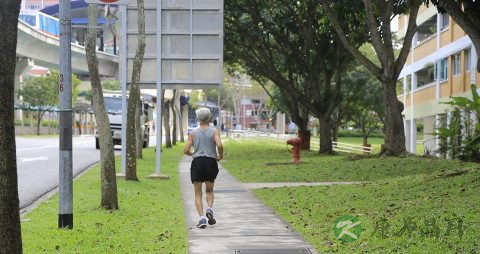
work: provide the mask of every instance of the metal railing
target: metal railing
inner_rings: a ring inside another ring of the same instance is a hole
[[[236,130],[234,131],[230,131],[230,138],[239,141],[241,141],[237,139],[258,140],[271,140],[279,142],[284,142],[287,140],[297,136],[294,134],[280,134],[263,132],[259,131],[249,130]],[[354,145],[342,142],[332,141],[333,150],[338,152],[353,153],[363,153],[374,154],[374,148],[365,146],[358,145]],[[312,140],[310,142],[310,150],[318,150],[320,145],[319,142],[320,141]]]

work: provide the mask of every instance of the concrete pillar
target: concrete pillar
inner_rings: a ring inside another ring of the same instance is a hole
[[[280,112],[277,112],[276,127],[278,133],[281,134],[285,134],[285,114]]]
[[[409,152],[413,154],[416,154],[416,148],[417,134],[416,121],[415,119],[411,119],[410,122],[410,150]]]
[[[424,128],[424,146],[426,151],[428,151],[429,155],[433,155],[437,149],[436,147],[437,145],[436,138],[434,134],[436,122],[436,116],[431,116],[423,118]]]
[[[472,44],[470,55],[471,53],[471,71],[470,84],[476,84],[476,71],[477,55],[475,47]]]
[[[450,127],[451,116],[451,112],[448,112],[446,118],[446,124],[447,128]],[[450,155],[447,151],[446,158],[449,159],[450,159]],[[449,137],[447,140],[447,144],[450,144],[451,140]]]
[[[410,152],[411,144],[410,146],[411,140],[411,135],[410,120],[404,120],[405,124],[404,126],[405,134],[405,144],[407,152]]]
[[[440,140],[438,136],[435,136],[435,153],[437,157],[440,157],[441,155],[438,151],[440,147]],[[436,114],[435,117],[435,128],[438,128],[442,126],[441,116],[440,114]]]
[[[17,90],[21,88],[24,81],[23,76],[34,64],[33,60],[26,58],[17,58],[15,69],[15,80],[14,84],[15,88],[15,92],[16,94]],[[23,118],[23,114],[22,110],[16,110],[15,113],[15,118],[17,119],[21,119]],[[14,99],[15,104],[19,103],[20,98],[18,98],[15,94]]]

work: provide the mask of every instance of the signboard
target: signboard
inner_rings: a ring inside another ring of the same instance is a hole
[[[157,89],[157,83],[161,81],[163,89],[179,89],[214,88],[223,83],[223,0],[205,0],[201,1],[195,0],[145,0],[146,45],[141,76],[141,89]],[[131,72],[137,47],[138,33],[138,13],[135,0],[127,9],[127,22],[126,26],[127,42],[127,82],[131,83]]]
[[[129,5],[131,0],[85,0],[86,3],[93,4],[108,4],[125,5]]]
[[[191,89],[216,88],[223,84],[223,0],[144,0],[145,18],[145,35],[146,45],[140,78],[140,89],[156,89],[157,98],[161,97],[162,89]],[[120,61],[120,82],[122,86],[122,173],[125,173],[126,163],[126,95],[127,85],[132,79],[133,62],[137,48],[138,40],[138,10],[136,1],[132,0],[130,6],[120,6],[122,18]],[[160,174],[161,160],[162,127],[158,130],[156,137],[156,169],[155,178],[166,178]],[[156,126],[161,126],[161,107],[156,106]],[[86,0],[95,3],[114,0]]]

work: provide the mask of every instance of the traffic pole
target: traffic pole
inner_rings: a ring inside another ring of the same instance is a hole
[[[73,229],[73,191],[72,154],[72,97],[71,52],[71,21],[70,0],[60,0],[59,13],[60,30],[59,67],[60,67],[59,82],[60,117],[59,152],[59,209],[58,224],[59,228],[64,228]]]

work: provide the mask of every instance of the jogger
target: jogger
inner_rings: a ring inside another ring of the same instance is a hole
[[[214,192],[213,194],[214,182],[219,172],[217,162],[223,158],[223,147],[220,136],[220,132],[215,128],[209,126],[211,119],[210,109],[206,108],[201,108],[196,111],[196,116],[201,126],[189,134],[188,140],[184,148],[184,153],[194,158],[191,165],[191,180],[194,186],[195,194],[195,202],[196,208],[200,217],[197,227],[204,228],[207,226],[207,221],[204,215],[203,208],[203,199],[202,186],[205,181],[207,205],[206,214],[208,220],[208,224],[212,225],[216,223],[213,212]],[[194,145],[194,153],[191,152],[191,146]]]

